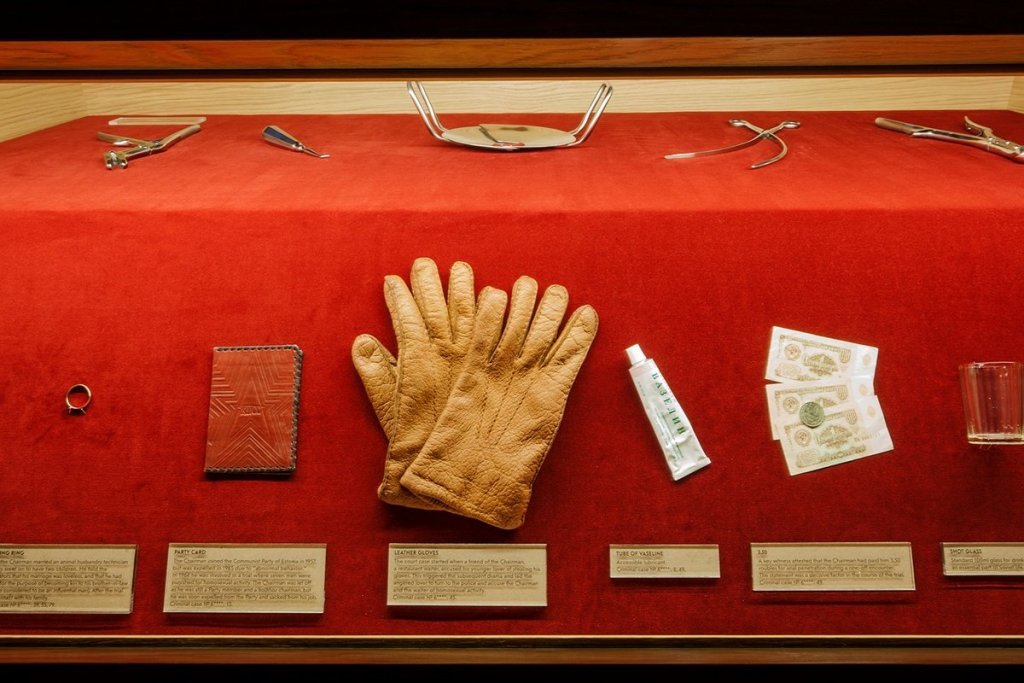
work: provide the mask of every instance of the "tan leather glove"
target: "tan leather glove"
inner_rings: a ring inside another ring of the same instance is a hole
[[[391,504],[432,509],[439,505],[418,498],[402,488],[399,482],[401,476],[425,443],[444,407],[452,384],[459,373],[471,343],[474,313],[476,309],[473,272],[468,264],[461,262],[454,263],[449,275],[447,301],[435,261],[420,257],[413,264],[410,277],[411,292],[400,276],[390,275],[385,278],[384,291],[398,346],[397,358],[376,338],[367,334],[359,335],[354,341],[352,349],[353,362],[388,440],[384,474],[378,493],[381,500]]]
[[[514,529],[523,524],[534,481],[558,429],[572,385],[594,339],[598,325],[597,312],[590,306],[579,307],[558,333],[568,305],[568,292],[558,284],[548,287],[534,313],[538,283],[526,276],[517,280],[512,293],[507,324],[502,328],[505,298],[492,295],[495,290],[486,287],[479,298],[471,351],[429,439],[400,479],[403,487],[423,499],[431,500],[452,511],[504,529]]]

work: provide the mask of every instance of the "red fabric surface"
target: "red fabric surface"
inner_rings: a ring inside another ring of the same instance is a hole
[[[751,113],[743,116],[761,126],[796,117],[804,126],[783,132],[792,149],[786,161],[755,172],[745,166],[775,153],[768,143],[721,157],[666,161],[663,154],[732,144],[748,134],[725,123],[733,114],[607,114],[585,145],[563,150],[502,154],[456,147],[431,139],[416,116],[211,116],[201,132],[163,154],[108,172],[101,163],[106,118],[83,119],[0,144],[0,364],[0,543],[138,543],[135,612],[125,617],[0,616],[2,633],[375,635],[534,634],[1021,634],[1024,584],[1008,579],[965,581],[941,576],[940,541],[1022,541],[1024,448],[980,449],[966,445],[956,366],[972,360],[1023,360],[1024,166],[960,145],[911,138],[874,127],[875,112]],[[458,258],[472,264],[479,283],[508,288],[521,273],[568,287],[572,306],[590,302],[601,316],[598,337],[572,391],[559,433],[540,474],[524,527],[509,533],[451,515],[389,507],[375,498],[386,444],[349,358],[353,337],[367,331],[394,345],[381,285],[389,272],[405,276],[416,256],[432,256],[444,271]],[[880,349],[875,385],[895,444],[894,451],[796,477],[788,476],[780,447],[770,438],[763,378],[772,325],[874,345]],[[297,343],[304,351],[297,471],[288,479],[210,479],[202,471],[213,346]],[[165,615],[161,607],[167,547],[167,543],[327,543],[327,611],[313,617]],[[533,611],[388,610],[384,596],[389,542],[520,542],[549,544],[549,607]],[[763,594],[751,592],[750,542],[908,541],[913,544],[917,591],[903,594]],[[690,418],[713,465],[673,483],[629,380],[624,349],[635,342],[657,361]],[[609,543],[718,543],[723,578],[707,582],[627,582],[608,579]],[[1024,117],[1008,112],[884,112],[893,118],[957,130],[965,113],[1009,139],[1024,140]],[[270,146],[258,134],[273,122],[332,157],[322,161]],[[84,418],[63,414],[64,391],[79,381],[92,387],[95,402]],[[450,117],[447,126],[502,119],[571,128],[573,116]]]

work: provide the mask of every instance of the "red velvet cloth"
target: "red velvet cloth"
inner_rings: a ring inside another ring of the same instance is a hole
[[[976,448],[966,444],[956,367],[966,361],[1024,359],[1024,166],[966,146],[911,138],[874,126],[876,112],[752,113],[607,114],[585,145],[561,150],[497,154],[433,140],[416,116],[211,116],[199,133],[160,155],[132,161],[126,170],[105,170],[98,129],[145,137],[146,129],[108,127],[105,117],[86,118],[0,144],[0,363],[0,543],[137,543],[135,610],[127,617],[0,616],[0,633],[321,635],[606,634],[1022,634],[1024,583],[1008,579],[969,581],[942,577],[941,541],[1024,541],[1024,447]],[[571,393],[560,431],[540,473],[524,527],[509,533],[451,515],[389,507],[375,498],[386,444],[349,358],[353,338],[367,331],[394,345],[381,287],[386,273],[406,275],[417,256],[471,263],[479,283],[507,288],[522,274],[567,286],[573,306],[590,302],[601,316],[598,337]],[[773,324],[879,347],[876,387],[895,445],[894,451],[792,478],[769,431],[763,379]],[[213,346],[297,343],[304,351],[297,470],[290,478],[212,479],[202,474]],[[168,543],[327,543],[327,611],[315,617],[166,615],[161,610],[167,547]],[[549,544],[549,607],[533,611],[388,610],[384,593],[389,542],[521,542]],[[910,541],[918,589],[912,593],[766,594],[751,591],[750,542]],[[636,342],[660,364],[712,461],[712,466],[673,483],[629,379],[624,349]],[[723,576],[714,582],[609,580],[608,545],[626,543],[718,543]],[[775,153],[768,142],[724,156],[668,161],[664,154],[732,144],[749,135],[726,120],[740,115],[763,127],[794,117],[804,125],[782,133],[792,148],[786,161],[757,171],[746,166]],[[1010,139],[1024,140],[1024,117],[1013,112],[883,112],[898,119],[958,130],[964,113]],[[259,137],[267,124],[279,125],[332,158],[320,160],[271,146]],[[448,126],[503,120],[572,128],[575,116],[443,116]],[[86,417],[64,415],[64,392],[79,381],[91,386],[95,400]]]

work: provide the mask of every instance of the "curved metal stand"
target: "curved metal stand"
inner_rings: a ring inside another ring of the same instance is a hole
[[[460,145],[505,151],[570,147],[583,143],[591,134],[611,98],[613,88],[605,83],[601,84],[577,127],[570,131],[566,131],[538,126],[511,124],[485,124],[448,130],[441,123],[422,83],[410,80],[407,84],[407,91],[430,134],[436,139]]]

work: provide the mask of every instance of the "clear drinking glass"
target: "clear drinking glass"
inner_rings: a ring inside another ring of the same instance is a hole
[[[978,362],[963,364],[959,368],[968,442],[974,444],[1024,444],[1024,364],[1017,362]]]

